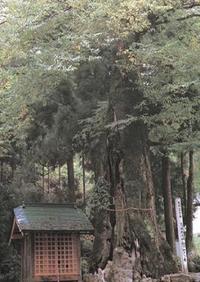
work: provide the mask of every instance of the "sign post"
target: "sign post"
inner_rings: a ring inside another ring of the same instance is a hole
[[[181,199],[176,197],[175,202],[176,215],[178,234],[179,254],[181,260],[182,270],[183,272],[187,274],[188,272],[188,267],[187,256],[185,238],[184,231],[183,218],[182,214]]]

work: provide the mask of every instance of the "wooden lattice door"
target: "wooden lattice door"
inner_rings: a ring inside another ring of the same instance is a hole
[[[56,277],[78,275],[80,272],[80,265],[79,260],[80,262],[79,251],[79,239],[78,235],[67,234],[49,233],[42,233],[39,232],[35,233],[34,248],[34,256],[35,260],[34,267],[35,276],[41,276],[39,277],[48,276],[58,276]]]

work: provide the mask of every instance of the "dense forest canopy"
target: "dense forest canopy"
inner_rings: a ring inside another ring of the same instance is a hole
[[[174,204],[173,199],[178,196],[182,198],[184,218],[187,227],[186,238],[188,258],[193,248],[192,235],[193,201],[196,192],[200,191],[199,180],[200,101],[199,97],[200,75],[199,57],[200,53],[200,1],[129,0],[125,1],[111,0],[5,0],[0,2],[0,159],[1,205],[5,208],[0,220],[2,227],[0,281],[17,281],[18,266],[15,251],[11,248],[7,252],[6,237],[9,231],[10,209],[24,201],[39,202],[43,201],[64,202],[74,201],[88,212],[95,228],[95,237],[90,270],[95,271],[98,267],[105,268],[109,260],[113,261],[113,270],[116,266],[117,246],[132,258],[134,280],[143,274],[158,277],[166,273],[179,271],[173,255],[175,251]],[[119,281],[120,274],[116,271],[108,281]],[[162,235],[164,229],[167,242]]]

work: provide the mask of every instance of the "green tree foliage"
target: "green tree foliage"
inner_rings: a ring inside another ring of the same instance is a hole
[[[155,142],[168,146],[178,143],[180,148],[180,143],[183,144],[182,149],[192,145],[198,145],[199,135],[198,121],[199,117],[198,95],[199,79],[198,63],[194,63],[200,51],[199,44],[194,43],[199,41],[199,21],[198,19],[199,7],[192,9],[177,9],[176,12],[170,11],[162,17],[154,20],[151,29],[143,36],[141,41],[138,45],[140,59],[143,64],[142,70],[142,74],[146,91],[146,102],[143,101],[141,107],[143,110],[144,118],[151,128],[150,135],[150,139]]]
[[[87,167],[95,172],[95,182],[100,176],[106,178],[106,185],[98,182],[94,194],[94,201],[100,201],[97,187],[105,187],[114,199],[113,187],[116,183],[110,175],[115,173],[114,168],[118,167],[118,173],[126,176],[124,187],[133,187],[128,191],[137,195],[143,191],[143,197],[148,194],[144,187],[140,187],[141,179],[136,181],[131,178],[131,150],[145,151],[149,144],[158,146],[152,149],[157,156],[158,151],[181,151],[199,147],[199,38],[200,30],[199,19],[200,13],[198,0],[192,3],[179,0],[175,1],[153,0],[128,1],[108,0],[76,0],[70,1],[42,0],[32,1],[6,0],[1,3],[0,28],[1,35],[0,42],[1,47],[0,58],[0,155],[15,160],[15,173],[12,185],[33,187],[37,185],[41,172],[40,166],[49,166],[53,168],[66,163],[67,159],[77,153],[85,152]],[[126,172],[122,172],[120,161],[124,158]],[[142,139],[144,149],[136,137]],[[133,195],[128,193],[130,202]],[[135,196],[133,203],[139,202]],[[137,145],[133,149],[133,143]]]
[[[1,210],[0,223],[1,227],[0,236],[1,245],[0,254],[1,259],[0,260],[0,281],[4,282],[5,281],[11,282],[18,281],[20,273],[20,259],[13,247],[8,246],[9,235],[11,223],[12,215],[12,207],[13,209],[18,201],[18,200],[15,193],[10,189],[7,189],[7,188],[0,185],[1,190],[0,197]]]

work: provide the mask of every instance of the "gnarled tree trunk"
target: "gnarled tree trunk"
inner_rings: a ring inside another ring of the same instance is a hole
[[[165,273],[177,271],[177,266],[173,258],[171,250],[162,236],[157,224],[156,215],[155,203],[154,188],[150,162],[149,155],[149,148],[147,144],[147,132],[143,123],[135,123],[132,127],[128,128],[125,136],[124,137],[124,169],[125,189],[125,193],[127,200],[127,208],[129,208],[130,228],[137,238],[139,243],[139,247],[141,266],[141,272],[147,275],[157,277]]]
[[[138,104],[141,100],[142,96],[134,82],[139,78],[132,72],[129,78],[127,73],[122,78],[120,72],[114,69],[112,75],[115,83],[111,85],[109,101],[110,103],[109,112],[111,117],[110,122],[114,122],[116,125],[109,136],[107,141],[111,204],[110,209],[110,221],[112,230],[111,243],[111,255],[112,263],[109,263],[110,274],[107,282],[130,281],[137,278],[143,274],[154,277],[158,277],[166,273],[177,271],[177,267],[172,255],[170,248],[166,242],[161,236],[157,225],[155,205],[154,188],[152,177],[151,167],[149,159],[149,148],[147,144],[148,134],[145,124],[138,121],[126,126],[120,131],[118,125],[118,121],[126,119],[128,114],[133,114],[134,106]],[[131,257],[131,262],[124,262],[125,257]],[[131,263],[132,276],[130,279],[130,264]],[[113,270],[118,269],[117,276]]]

